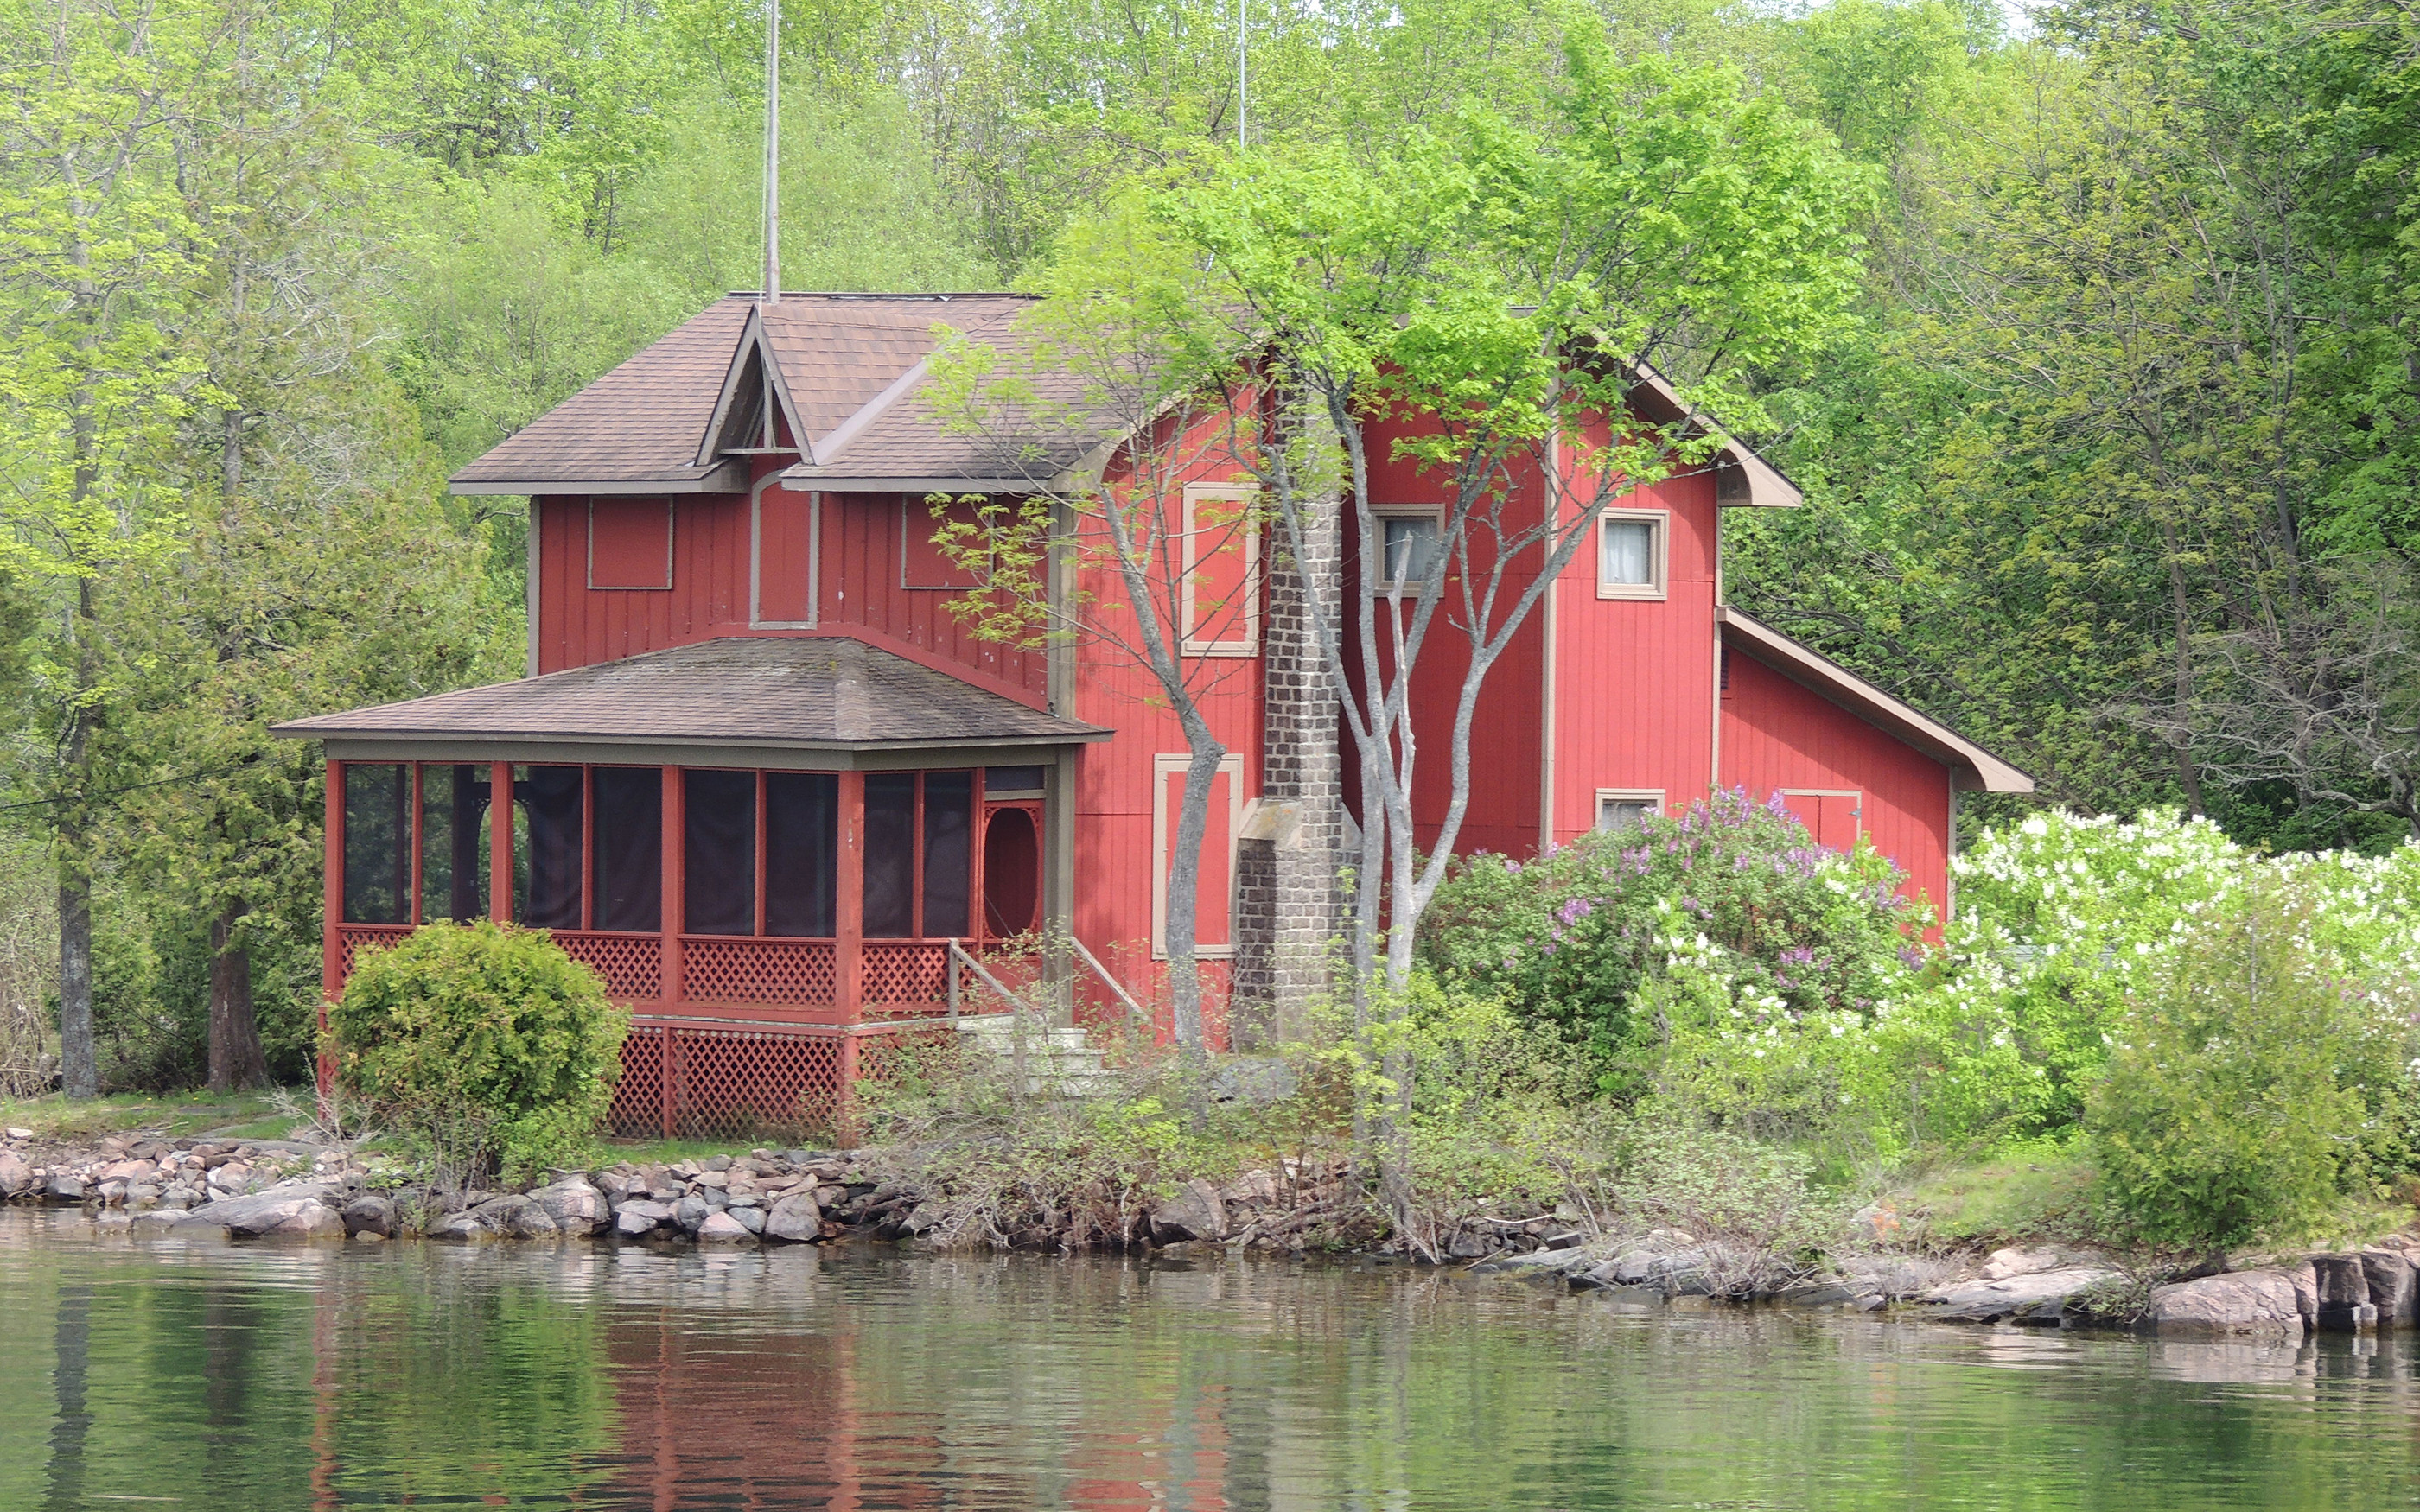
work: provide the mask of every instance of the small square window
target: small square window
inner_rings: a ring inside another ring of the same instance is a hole
[[[1667,514],[1660,512],[1609,512],[1601,522],[1598,588],[1599,597],[1626,598],[1662,598],[1666,593],[1668,545]]]
[[[1643,827],[1648,818],[1662,811],[1663,795],[1658,792],[1613,790],[1598,790],[1595,830],[1606,833],[1635,831]]]
[[[1425,585],[1439,552],[1441,532],[1438,518],[1433,514],[1382,516],[1379,520],[1383,531],[1383,552],[1380,581],[1373,591],[1383,593],[1399,584],[1405,590],[1418,590]]]

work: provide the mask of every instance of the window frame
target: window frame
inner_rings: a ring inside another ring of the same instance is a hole
[[[1607,508],[1601,513],[1597,526],[1597,545],[1595,568],[1597,598],[1610,600],[1658,601],[1668,598],[1670,547],[1670,510],[1663,509]],[[1606,569],[1606,548],[1612,525],[1647,523],[1652,528],[1650,581],[1646,583],[1624,583],[1608,581]]]
[[[1666,791],[1637,788],[1600,788],[1594,790],[1594,800],[1590,833],[1617,833],[1604,825],[1604,811],[1607,803],[1645,803],[1651,805],[1652,813],[1662,817],[1666,812]]]
[[[1445,545],[1443,528],[1445,508],[1442,504],[1427,505],[1402,504],[1398,505],[1375,505],[1369,511],[1371,517],[1378,523],[1378,556],[1382,572],[1386,565],[1385,522],[1394,519],[1428,519],[1435,528],[1435,554],[1439,562],[1443,561]],[[1383,576],[1365,586],[1371,597],[1384,597],[1398,585]],[[1428,585],[1426,578],[1404,580],[1399,587],[1406,598],[1415,597],[1426,592]]]
[[[588,590],[602,592],[670,592],[674,587],[675,538],[675,501],[667,496],[659,501],[644,496],[635,499],[613,498],[610,502],[630,506],[659,501],[664,511],[664,580],[660,585],[648,583],[624,584],[598,584],[596,575],[596,506],[598,499],[592,496],[585,502],[585,584]]]
[[[1180,816],[1179,806],[1170,802],[1170,778],[1187,773],[1192,759],[1187,752],[1154,754],[1154,770],[1151,958],[1156,961],[1167,960],[1168,880],[1173,827]],[[1196,960],[1226,960],[1234,956],[1236,870],[1244,809],[1245,760],[1241,752],[1230,752],[1218,764],[1218,772],[1228,779],[1228,943],[1197,946]]]
[[[1260,520],[1249,513],[1259,495],[1258,485],[1230,482],[1206,482],[1185,484],[1181,501],[1182,563],[1183,581],[1179,597],[1181,656],[1205,657],[1249,657],[1260,655],[1262,575]],[[1244,555],[1242,639],[1226,640],[1203,639],[1196,634],[1198,614],[1195,598],[1198,575],[1196,505],[1210,501],[1242,503],[1248,512],[1244,520],[1242,548]]]

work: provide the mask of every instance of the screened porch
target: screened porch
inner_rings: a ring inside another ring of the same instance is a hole
[[[334,761],[329,766],[327,991],[337,993],[358,954],[427,923],[491,918],[546,930],[640,1017],[690,1017],[840,1026],[939,1012],[946,999],[949,942],[985,946],[1023,934],[1039,924],[1045,766],[1032,764],[918,770],[830,771],[557,764]]]

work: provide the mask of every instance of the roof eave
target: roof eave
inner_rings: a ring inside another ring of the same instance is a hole
[[[442,731],[406,727],[368,728],[313,728],[316,721],[307,719],[271,725],[270,733],[278,738],[387,743],[425,742],[456,745],[530,746],[559,745],[655,747],[680,745],[748,749],[862,752],[1016,747],[1043,748],[1100,742],[1113,738],[1115,732],[1093,726],[1074,726],[1058,733],[981,733],[935,739],[878,740],[799,740],[707,737],[685,734],[545,731]]]
[[[1055,478],[953,477],[855,475],[827,472],[802,463],[785,470],[779,475],[783,483],[801,488],[838,492],[842,491],[1025,495],[1058,491],[1063,480]]]
[[[2030,776],[1837,663],[1730,606],[1717,606],[1716,614],[1727,644],[1733,644],[1786,675],[1950,766],[1955,787],[1967,791],[2030,795],[2037,787]]]
[[[745,487],[746,469],[736,460],[688,475],[670,477],[586,479],[575,478],[455,478],[448,481],[448,491],[455,495],[566,496],[570,495],[654,497],[667,495],[737,492]]]

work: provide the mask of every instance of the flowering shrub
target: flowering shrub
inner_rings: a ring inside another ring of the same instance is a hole
[[[1518,1020],[1583,1048],[1598,1062],[1600,1087],[1625,1097],[1649,1091],[1666,1043],[1712,1015],[1730,1037],[1778,1036],[1811,1017],[1869,1016],[1925,955],[1919,933],[1931,916],[1897,896],[1901,873],[1869,845],[1846,854],[1818,846],[1780,802],[1757,806],[1735,790],[1694,805],[1679,819],[1650,817],[1638,830],[1588,836],[1526,863],[1488,854],[1472,857],[1438,893],[1423,922],[1420,959],[1449,990],[1501,1000]],[[1677,990],[1646,990],[1679,976]]]

